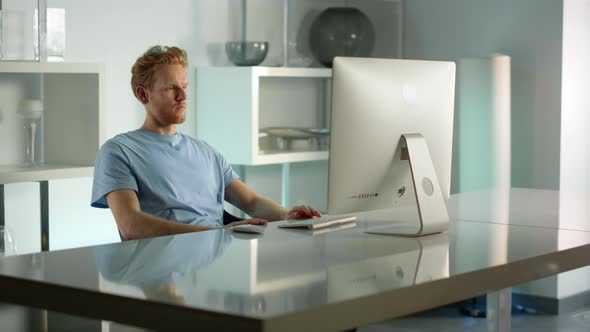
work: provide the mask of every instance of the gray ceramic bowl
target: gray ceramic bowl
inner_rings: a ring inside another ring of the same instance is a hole
[[[231,62],[239,66],[255,66],[263,62],[268,52],[269,44],[268,42],[258,41],[228,41],[225,45],[226,54]]]

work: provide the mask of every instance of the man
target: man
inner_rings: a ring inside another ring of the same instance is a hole
[[[96,161],[91,206],[111,209],[122,237],[127,240],[207,230],[223,227],[223,207],[224,199],[255,218],[236,222],[224,227],[245,223],[262,225],[274,220],[320,217],[321,213],[308,206],[298,206],[288,210],[270,199],[262,197],[241,181],[224,158],[204,141],[177,133],[176,125],[185,122],[188,81],[187,76],[188,59],[185,51],[175,47],[155,46],[139,57],[133,66],[131,84],[135,97],[145,106],[146,114],[143,126],[139,129],[115,136],[104,144],[98,153]]]

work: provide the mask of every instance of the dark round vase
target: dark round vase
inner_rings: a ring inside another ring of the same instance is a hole
[[[338,56],[365,57],[371,55],[375,40],[375,34],[373,25],[367,16],[357,8],[345,7],[331,7],[321,12],[311,25],[310,34],[310,46],[313,56],[321,63],[329,67],[332,67],[333,57]]]

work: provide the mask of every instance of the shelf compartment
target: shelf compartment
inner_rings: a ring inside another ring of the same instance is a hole
[[[0,183],[47,180],[57,178],[91,176],[96,153],[105,138],[104,129],[103,109],[105,105],[104,90],[104,66],[95,64],[41,63],[11,63],[0,63],[0,108],[1,112],[0,123],[0,147],[4,153],[0,158]],[[44,157],[44,167],[22,167],[13,165],[21,163],[24,158],[24,133],[21,125],[22,119],[17,113],[19,101],[25,98],[33,98],[42,99],[44,106],[41,129],[38,134],[43,137],[41,145],[37,145],[37,149]]]
[[[329,87],[332,71],[324,68],[226,67],[200,67],[196,71],[197,83],[197,135],[219,150],[230,163],[240,165],[254,165],[321,160],[327,159],[328,152],[315,149],[311,146],[303,151],[300,146],[292,151],[271,151],[260,142],[259,133],[263,128],[292,126],[299,127],[322,128],[328,125],[329,99]]]

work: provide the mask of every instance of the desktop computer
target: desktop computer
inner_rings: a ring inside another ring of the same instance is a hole
[[[388,222],[367,231],[374,233],[419,236],[445,231],[448,227],[448,214],[446,205],[450,192],[455,74],[455,63],[448,62],[389,59],[336,57],[333,64],[331,123],[328,194],[328,215],[338,215],[371,211],[374,217]]]

